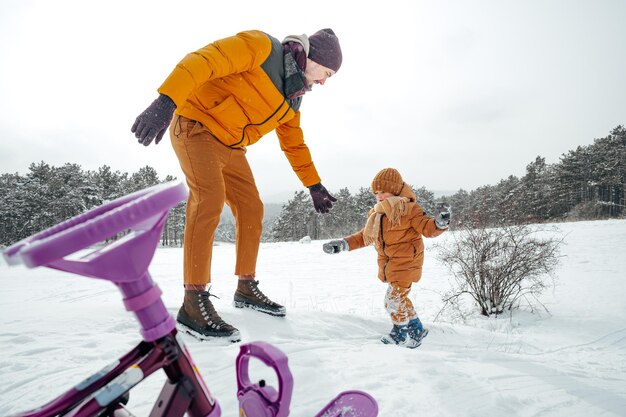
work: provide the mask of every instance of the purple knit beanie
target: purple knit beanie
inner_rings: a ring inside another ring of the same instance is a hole
[[[332,69],[336,72],[340,68],[342,61],[342,54],[338,39],[332,29],[327,28],[318,31],[312,35],[308,37],[310,45],[309,58],[322,66]]]

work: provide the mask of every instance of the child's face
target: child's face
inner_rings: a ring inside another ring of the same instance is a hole
[[[374,193],[377,200],[377,202],[381,202],[386,199],[390,197],[394,196],[394,194],[387,192],[379,191],[375,191]]]

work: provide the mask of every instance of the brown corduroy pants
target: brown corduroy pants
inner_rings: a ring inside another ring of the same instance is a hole
[[[190,193],[187,202],[184,241],[184,284],[202,285],[211,282],[211,260],[215,231],[219,222],[224,203],[228,204],[235,218],[236,226],[236,256],[235,275],[254,275],[262,230],[263,206],[249,165],[245,155],[245,149],[231,149],[220,142],[201,123],[176,115],[170,127],[171,142],[185,176]]]
[[[406,288],[405,284],[395,283],[389,283],[385,298],[385,309],[390,315],[393,324],[400,325],[406,325],[409,321],[417,316],[412,303],[408,296],[411,289],[411,283]]]

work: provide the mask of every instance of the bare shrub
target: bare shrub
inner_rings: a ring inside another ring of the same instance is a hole
[[[553,277],[552,273],[559,263],[559,251],[562,240],[556,238],[551,234],[544,234],[543,239],[538,232],[547,231],[545,227],[522,225],[500,228],[465,228],[452,234],[446,243],[437,245],[438,253],[437,258],[451,271],[453,278],[453,289],[443,297],[447,305],[456,305],[458,298],[465,294],[470,295],[478,305],[481,314],[485,316],[498,315],[519,306],[520,299],[525,298],[532,304],[547,286],[547,277]]]

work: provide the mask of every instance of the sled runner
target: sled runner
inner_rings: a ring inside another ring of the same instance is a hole
[[[334,399],[314,417],[373,417],[377,416],[377,402],[369,395],[360,391],[347,391],[340,394]]]

